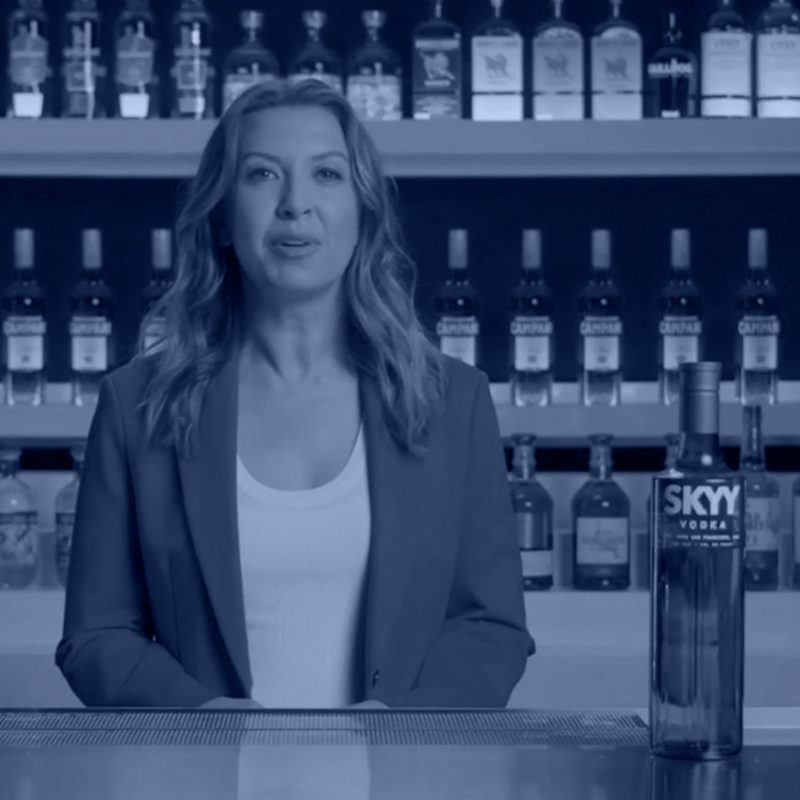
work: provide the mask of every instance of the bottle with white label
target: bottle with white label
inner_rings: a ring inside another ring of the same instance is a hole
[[[592,231],[592,275],[580,293],[578,306],[579,318],[579,402],[584,405],[618,405],[621,399],[623,326],[621,314],[621,295],[611,275],[611,240],[610,231],[601,229]]]
[[[778,481],[766,472],[762,428],[762,406],[744,406],[743,411],[743,428],[741,448],[740,471],[744,477],[746,502],[745,513],[745,589],[750,590],[774,590],[778,588],[779,570],[780,504]]]
[[[522,562],[523,584],[524,590],[547,590],[553,587],[553,502],[551,496],[535,477],[536,464],[534,447],[536,436],[529,434],[517,434],[512,437],[513,445],[513,465],[510,477],[510,489]]]
[[[143,292],[141,311],[142,316],[141,333],[141,343],[148,352],[163,340],[165,320],[164,313],[155,307],[174,283],[174,276],[172,254],[172,232],[168,229],[154,229],[152,233],[150,278]]]
[[[795,589],[800,589],[800,476],[792,483],[792,518],[793,540],[793,559],[792,584]]]
[[[159,116],[159,78],[156,63],[157,42],[155,30],[155,21],[148,0],[127,0],[117,22],[115,33],[115,87],[116,115],[121,118],[132,119],[154,118]]]
[[[517,121],[523,119],[523,40],[518,26],[502,16],[504,0],[491,0],[492,14],[487,20],[475,27],[471,41],[472,72],[472,88],[471,119],[476,120],[501,121]]]
[[[216,72],[215,57],[211,41],[212,31],[212,20],[203,0],[181,0],[180,6],[176,9],[173,20],[173,54],[170,72],[172,80],[172,117],[191,119],[214,118],[216,114],[215,89]]]
[[[227,55],[223,68],[223,113],[227,110],[237,97],[252,86],[267,80],[277,78],[280,74],[279,63],[274,53],[265,46],[260,38],[265,16],[259,11],[245,10],[240,13],[239,19],[244,32],[244,40]]]
[[[100,383],[105,374],[115,366],[115,339],[112,326],[114,307],[114,298],[106,282],[102,265],[102,247],[101,232],[96,229],[87,229],[82,231],[82,278],[70,296],[70,316],[69,331],[71,342],[71,373],[72,401],[74,405],[82,406],[96,404],[98,396]]]
[[[39,406],[44,400],[46,360],[46,303],[43,289],[37,279],[34,266],[34,232],[30,229],[15,229],[14,234],[14,279],[5,290],[2,297],[3,343],[2,353],[3,357],[5,400],[7,405],[24,405]]]
[[[61,117],[66,118],[101,118],[106,116],[107,70],[102,40],[101,21],[96,0],[72,0],[70,10],[65,14],[63,40],[62,75],[63,79]]]
[[[614,481],[611,447],[613,436],[609,434],[593,434],[589,438],[591,448],[589,478],[576,492],[572,501],[572,513],[574,524],[573,559],[573,584],[575,589],[590,590],[624,590],[630,587],[630,502],[626,492]]]
[[[591,41],[591,117],[598,120],[637,120],[643,118],[643,69],[642,38],[637,26],[621,16],[622,0],[610,0],[612,9],[610,18],[596,26]]]
[[[679,364],[702,361],[702,324],[703,310],[701,293],[692,278],[690,270],[690,235],[687,229],[674,229],[671,234],[671,276],[661,293],[659,301],[660,312],[659,327],[659,394],[661,403],[667,405],[677,404],[679,399]]]
[[[532,101],[532,117],[537,120],[584,120],[585,112],[584,42],[579,26],[563,17],[564,0],[551,0],[553,8],[552,16],[536,28],[532,41],[533,94]]]
[[[523,230],[522,243],[522,279],[512,292],[510,299],[510,394],[512,404],[516,406],[537,405],[549,405],[552,399],[554,347],[553,324],[553,299],[552,292],[543,276],[541,254],[541,235],[538,229]]]
[[[735,397],[745,405],[767,405],[777,403],[778,383],[780,323],[778,315],[779,305],[777,291],[767,271],[767,231],[763,229],[750,229],[749,234],[749,266],[746,281],[736,294],[737,335]]]
[[[701,35],[701,117],[752,117],[752,34],[746,22],[735,6],[735,0],[717,0],[718,9],[711,15],[706,29]]]
[[[362,13],[362,19],[367,34],[365,43],[353,51],[348,61],[346,94],[358,117],[363,120],[389,121],[402,119],[402,67],[399,55],[382,41],[379,33],[386,23],[386,12],[378,10],[367,10]]]
[[[472,366],[477,366],[479,362],[479,342],[478,295],[467,274],[468,254],[467,230],[462,229],[449,230],[448,255],[448,275],[444,284],[440,287],[435,296],[436,326],[436,334],[440,351],[449,356],[459,359]]]
[[[288,70],[288,79],[292,82],[298,82],[305,79],[317,79],[341,93],[344,85],[342,61],[338,54],[323,41],[322,33],[327,21],[327,14],[320,10],[305,10],[302,15],[302,20],[306,30],[306,40],[290,62]]]
[[[39,566],[39,546],[37,532],[37,514],[34,497],[29,486],[18,477],[21,450],[2,446],[0,450],[0,589],[18,590],[31,586],[36,579]]]
[[[756,31],[756,114],[760,117],[800,117],[800,14],[791,0],[772,0],[759,18]]]
[[[53,73],[50,51],[51,34],[49,16],[44,9],[42,0],[18,0],[16,10],[11,13],[8,22],[8,78],[9,94],[7,108],[7,117],[34,119],[51,117],[53,113]]]
[[[73,460],[74,470],[71,480],[58,491],[55,500],[55,567],[59,583],[62,587],[66,587],[77,501],[80,485],[80,480],[85,454],[85,445],[80,445],[70,448],[70,454]]]

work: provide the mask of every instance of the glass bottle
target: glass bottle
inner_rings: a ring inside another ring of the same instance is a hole
[[[574,588],[584,590],[624,590],[630,587],[630,502],[626,493],[613,479],[611,445],[614,436],[608,434],[594,434],[588,437],[591,445],[589,478],[576,492],[572,501],[572,514],[574,522],[573,576]]]
[[[751,229],[749,233],[748,270],[746,281],[737,293],[735,304],[738,321],[738,330],[736,354],[736,398],[746,405],[766,405],[777,403],[779,356],[780,321],[778,316],[779,304],[777,292],[767,272],[767,231],[763,229]]]
[[[643,117],[642,86],[642,38],[637,26],[622,17],[620,9],[623,0],[610,0],[612,12],[609,18],[595,27],[591,42],[591,115],[594,120],[637,120]]]
[[[681,365],[681,400],[679,408],[681,446],[674,473],[653,478],[654,515],[653,578],[651,593],[650,655],[650,750],[654,755],[700,760],[733,757],[741,750],[744,642],[744,477],[727,469],[719,447],[719,386],[721,365],[713,361]]]
[[[611,259],[611,239],[609,230],[602,229],[592,231],[592,275],[579,295],[579,387],[580,403],[584,405],[618,405],[621,397],[621,375],[622,363],[621,344],[623,332],[621,313],[621,296],[610,273]]]
[[[414,119],[421,120],[440,118],[462,118],[462,52],[461,33],[459,27],[443,18],[443,0],[433,0],[431,17],[415,26],[412,35],[412,110]]]
[[[441,352],[449,356],[459,359],[472,366],[479,364],[479,344],[480,328],[478,315],[479,311],[478,295],[467,274],[468,252],[467,231],[462,229],[449,230],[448,257],[449,265],[447,279],[437,292],[435,298],[435,308],[437,320],[436,332]]]
[[[512,437],[513,445],[513,467],[510,482],[512,505],[514,511],[518,540],[521,553],[524,590],[545,590],[553,587],[553,502],[551,496],[538,481],[535,474],[536,467],[534,447],[536,436],[529,434],[517,434]]]
[[[216,116],[215,92],[216,71],[214,54],[211,41],[212,21],[203,0],[182,0],[173,17],[173,58],[170,72],[173,92],[172,117],[193,119],[212,118]]]
[[[301,16],[307,33],[306,40],[289,64],[288,77],[291,82],[298,82],[305,79],[314,78],[325,83],[339,92],[343,92],[343,66],[341,57],[322,40],[322,31],[327,21],[327,14],[320,10],[305,10]]]
[[[511,401],[514,406],[537,405],[550,405],[552,396],[554,349],[553,324],[553,295],[542,273],[540,230],[528,229],[523,231],[522,242],[522,279],[512,292],[510,300],[510,389]]]
[[[689,362],[696,362],[702,359],[702,318],[703,314],[702,297],[690,273],[690,235],[687,229],[673,229],[671,236],[671,274],[668,282],[662,291],[659,302],[660,311],[659,332],[659,396],[662,404],[673,405],[679,401],[679,364]]]
[[[4,291],[2,299],[3,333],[4,340],[3,355],[5,401],[7,405],[25,405],[38,406],[43,403],[46,371],[46,301],[44,291],[37,278],[34,265],[34,232],[30,229],[16,229],[14,233],[14,260],[15,278]]]
[[[149,0],[126,0],[116,24],[115,39],[116,60],[115,65],[116,113],[118,117],[137,119],[159,117],[159,77],[156,62],[157,43],[154,17],[151,10]]]
[[[21,450],[4,447],[0,449],[0,589],[25,589],[34,583],[38,570],[39,548],[36,534],[37,514],[31,489],[18,477]]]
[[[114,298],[106,282],[102,262],[102,247],[101,232],[96,229],[85,229],[82,234],[82,278],[70,295],[71,317],[69,327],[71,342],[72,403],[79,406],[91,405],[97,402],[100,383],[106,372],[115,367],[115,340],[113,329]]]
[[[533,95],[532,102],[533,118],[537,120],[584,120],[585,112],[584,42],[579,26],[563,17],[564,0],[551,0],[553,8],[552,16],[536,28],[532,42],[533,62]]]
[[[734,0],[717,0],[717,10],[709,18],[707,29],[701,35],[701,116],[706,117],[752,117],[752,35],[746,22],[735,6]]]
[[[648,86],[647,98],[648,110],[647,116],[654,118],[676,118],[695,117],[697,113],[697,100],[699,77],[697,58],[691,51],[682,46],[683,32],[678,23],[678,15],[674,12],[667,12],[662,19],[662,45],[653,55],[648,62],[647,68]]]
[[[800,117],[800,14],[791,0],[772,0],[758,19],[755,39],[756,61],[756,112],[758,117]]]
[[[50,54],[51,33],[49,16],[44,9],[42,0],[18,0],[17,9],[10,14],[8,22],[8,81],[9,93],[7,107],[7,117],[37,119],[53,116],[53,72]]]
[[[766,472],[762,431],[762,406],[744,406],[743,411],[743,429],[741,450],[740,469],[745,478],[745,494],[746,498],[745,517],[746,544],[744,574],[746,590],[774,590],[778,588],[779,571],[780,506],[778,481]]]
[[[60,489],[55,498],[55,524],[56,530],[55,565],[59,583],[62,587],[66,587],[77,500],[79,492],[81,475],[85,454],[85,444],[71,447],[70,452],[74,466],[74,473],[69,482]]]
[[[471,41],[472,67],[472,99],[471,118],[475,120],[496,121],[514,121],[523,119],[523,41],[518,26],[502,16],[504,0],[490,0],[493,13],[489,18],[475,28]]]
[[[227,110],[236,98],[250,87],[267,80],[277,78],[280,74],[280,67],[276,56],[261,42],[261,32],[263,25],[263,15],[260,11],[247,10],[240,13],[239,18],[245,33],[244,41],[227,56],[223,69],[223,113]]]
[[[101,17],[97,9],[97,0],[72,0],[70,8],[65,15],[64,25],[62,71],[63,83],[61,116],[65,118],[101,118],[106,116],[107,69],[102,48]]]
[[[152,252],[150,278],[143,292],[141,311],[143,324],[142,332],[144,345],[148,351],[163,339],[165,320],[163,314],[155,315],[150,313],[174,283],[174,274],[172,256],[172,232],[168,229],[153,229],[152,234]]]
[[[380,37],[380,32],[386,21],[386,12],[378,10],[367,10],[362,13],[362,20],[367,32],[366,42],[352,53],[348,61],[347,70],[347,98],[358,116],[363,120],[389,121],[402,119],[402,72],[401,61],[397,53],[386,45]]]
[[[795,589],[800,589],[800,476],[792,483],[792,518],[793,540],[793,557],[792,584]]]

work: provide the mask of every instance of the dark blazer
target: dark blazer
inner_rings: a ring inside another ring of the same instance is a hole
[[[239,555],[235,467],[238,397],[238,359],[232,356],[209,383],[199,418],[199,447],[191,458],[180,457],[175,448],[152,448],[144,438],[141,415],[135,411],[150,371],[149,361],[137,357],[103,379],[88,438],[76,513],[67,586],[63,634],[54,659],[74,692],[87,706],[197,706],[217,696],[249,697],[251,682]],[[359,390],[367,456],[371,527],[364,629],[363,698],[380,700],[391,707],[504,707],[536,646],[526,628],[520,559],[500,435],[486,374],[447,356],[451,384],[444,412],[434,417],[427,442],[431,451],[420,460],[405,456],[394,443],[383,420],[378,385],[372,377],[360,376]]]

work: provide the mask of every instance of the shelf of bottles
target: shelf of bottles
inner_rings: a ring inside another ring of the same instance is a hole
[[[51,20],[41,0],[19,0],[9,19],[7,118],[0,125],[0,175],[184,176],[192,174],[217,116],[251,85],[275,77],[316,78],[345,93],[359,116],[369,125],[392,176],[800,174],[800,17],[791,0],[769,0],[755,20],[744,19],[733,0],[719,0],[695,48],[683,40],[679,18],[672,11],[663,18],[661,47],[645,55],[640,30],[623,15],[622,0],[610,0],[610,15],[586,32],[570,21],[563,0],[551,0],[551,15],[529,33],[508,17],[503,0],[486,2],[486,20],[469,32],[449,18],[443,2],[431,2],[431,16],[414,27],[406,58],[383,42],[382,29],[391,22],[383,10],[363,11],[364,41],[349,54],[338,54],[324,43],[325,13],[314,9],[301,13],[307,36],[289,62],[282,64],[263,42],[264,12],[241,11],[242,43],[227,53],[217,53],[211,38],[213,20],[202,0],[181,0],[168,31],[161,31],[148,0],[127,0],[114,21],[113,52],[103,50],[105,19],[94,0],[73,0],[62,20]],[[55,23],[62,27],[63,51],[47,47]],[[158,48],[169,48],[169,74],[160,75]],[[403,108],[405,81],[411,85],[411,104]],[[533,65],[529,75],[522,70],[527,52]],[[465,69],[465,48],[471,48],[471,70]],[[531,119],[522,118],[529,104]]]

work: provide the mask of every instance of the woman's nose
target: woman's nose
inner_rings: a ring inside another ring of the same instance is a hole
[[[308,182],[297,176],[288,175],[284,182],[283,189],[277,211],[280,216],[296,217],[308,212],[311,207],[311,188]]]

